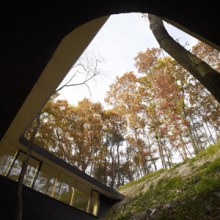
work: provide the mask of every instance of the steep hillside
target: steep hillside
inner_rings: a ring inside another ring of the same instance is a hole
[[[162,219],[183,220],[192,219],[190,220],[216,219],[220,219],[220,141],[216,145],[212,145],[200,153],[197,157],[177,165],[169,170],[160,170],[154,173],[145,176],[139,180],[131,182],[119,189],[120,192],[127,197],[121,202],[115,205],[103,219],[104,220],[144,220],[153,219],[157,220]]]

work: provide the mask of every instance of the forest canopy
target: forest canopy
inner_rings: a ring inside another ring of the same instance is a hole
[[[170,56],[165,56],[161,48],[150,48],[143,52],[139,52],[134,59],[137,72],[126,72],[121,77],[117,77],[110,87],[105,98],[107,109],[99,102],[95,103],[86,98],[82,100],[76,105],[72,105],[66,100],[60,100],[58,92],[53,95],[43,108],[40,118],[40,124],[36,138],[36,143],[55,155],[92,176],[108,186],[116,188],[128,182],[139,178],[160,168],[169,169],[179,162],[195,156],[208,145],[216,143],[220,136],[220,105],[212,95],[188,72],[184,69]],[[216,71],[220,72],[220,52],[199,41],[190,51],[206,62]],[[25,136],[30,138],[30,128]]]

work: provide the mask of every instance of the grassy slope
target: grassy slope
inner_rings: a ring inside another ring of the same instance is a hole
[[[189,219],[193,220],[214,219],[220,219],[220,142],[215,145],[211,145],[205,150],[201,152],[197,157],[180,164],[169,170],[161,170],[151,174],[147,175],[139,180],[131,182],[119,189],[120,192],[126,195],[126,198],[121,202],[115,205],[106,216],[104,220],[125,220],[160,219],[184,220]]]

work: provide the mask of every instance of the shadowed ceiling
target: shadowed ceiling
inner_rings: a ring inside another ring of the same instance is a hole
[[[95,0],[91,1],[80,1],[76,3],[75,1],[45,1],[41,4],[40,1],[30,1],[25,3],[19,1],[15,2],[9,1],[2,7],[1,18],[1,71],[0,90],[1,100],[0,115],[1,119],[0,134],[0,140],[6,132],[37,81],[44,71],[51,58],[57,57],[54,54],[64,37],[83,25],[92,20],[113,14],[133,12],[139,12],[155,14],[160,16],[167,21],[172,23],[181,29],[193,35],[218,49],[220,48],[220,32],[219,11],[218,6],[210,1],[200,1],[198,5],[192,6],[190,1],[159,1],[155,0],[135,1],[131,0],[123,1],[106,1]],[[78,47],[75,59],[77,58],[105,21],[107,17],[93,23],[92,26],[84,26],[84,30],[80,30],[78,37],[74,38]],[[39,96],[35,96],[34,101],[32,97],[33,106]],[[33,108],[41,108],[40,103]],[[26,112],[32,108],[26,107]],[[55,82],[53,86],[55,89],[57,85]],[[53,83],[47,79],[47,83]],[[74,45],[72,49],[74,52]]]

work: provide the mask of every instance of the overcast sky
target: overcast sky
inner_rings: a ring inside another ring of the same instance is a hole
[[[72,104],[76,105],[81,100],[85,97],[89,98],[94,102],[99,102],[104,103],[104,98],[109,87],[115,80],[116,76],[120,76],[129,71],[136,71],[134,64],[134,57],[141,51],[146,51],[147,48],[158,47],[160,46],[158,44],[149,28],[149,23],[144,19],[140,13],[130,13],[126,14],[112,15],[97,34],[88,47],[85,52],[87,55],[92,54],[93,56],[104,61],[98,66],[101,73],[88,83],[90,89],[90,93],[86,86],[80,86],[63,89],[60,93],[61,94],[61,98],[66,99]],[[172,37],[177,40],[182,44],[188,43],[193,46],[198,40],[166,23],[165,26]],[[75,77],[73,82],[80,82],[80,78]],[[74,73],[70,71],[67,76],[66,79]]]

